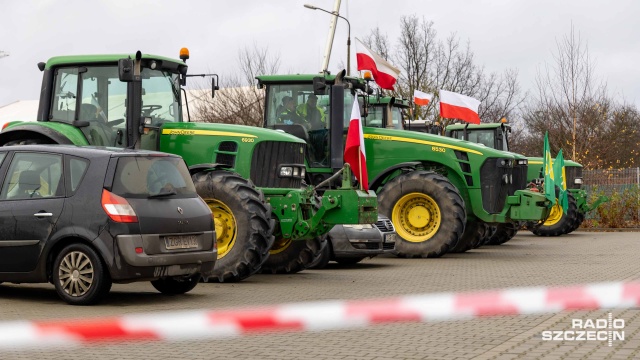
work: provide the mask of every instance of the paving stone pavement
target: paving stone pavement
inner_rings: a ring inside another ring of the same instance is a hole
[[[640,232],[610,233],[579,232],[556,238],[541,238],[522,231],[512,241],[500,246],[488,246],[462,254],[448,254],[439,259],[400,259],[390,256],[368,259],[354,266],[346,267],[332,263],[325,270],[309,270],[293,275],[257,275],[237,284],[200,284],[188,295],[171,297],[160,295],[147,283],[115,284],[107,300],[97,306],[87,307],[68,306],[59,300],[50,284],[24,285],[0,284],[0,321],[24,319],[33,320],[111,316],[133,313],[192,309],[220,309],[294,302],[336,299],[360,299],[448,291],[456,292],[530,286],[552,286],[615,281],[640,281]],[[572,319],[607,319],[608,310],[578,311],[526,316],[503,316],[470,320],[420,324],[402,323],[376,326],[368,328],[306,333],[265,334],[211,341],[120,343],[78,348],[0,352],[0,359],[156,359],[376,359],[572,359],[640,359],[640,308],[611,311],[613,318],[625,319],[624,340],[615,340],[610,347],[606,341],[544,341],[541,332],[571,330]]]

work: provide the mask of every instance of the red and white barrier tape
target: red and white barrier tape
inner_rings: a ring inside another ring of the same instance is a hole
[[[376,300],[330,301],[287,304],[264,308],[218,311],[208,310],[130,315],[114,318],[100,318],[85,320],[32,321],[0,322],[0,350],[25,348],[79,345],[117,340],[126,341],[145,341],[152,340],[169,341],[220,338],[267,332],[281,332],[314,331],[360,327],[393,322],[421,322],[465,319],[486,316],[552,313],[568,310],[586,310],[640,307],[640,283],[605,283],[559,288],[520,288],[472,293],[449,293],[418,295]]]

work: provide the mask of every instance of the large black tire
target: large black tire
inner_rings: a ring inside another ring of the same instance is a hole
[[[152,286],[161,293],[167,295],[177,295],[184,294],[194,289],[198,283],[200,279],[201,275],[197,273],[197,275],[189,277],[171,278],[173,277],[163,278],[151,281]]]
[[[517,234],[519,226],[517,223],[507,222],[509,223],[501,223],[496,226],[495,234],[489,238],[487,245],[500,245],[505,243],[513,238]]]
[[[63,248],[55,257],[52,270],[52,277],[56,292],[66,302],[73,305],[89,305],[97,303],[105,297],[110,290],[112,282],[108,271],[96,251],[87,245],[80,243],[74,243]]]
[[[27,145],[44,144],[52,144],[52,142],[47,139],[31,138],[33,139],[25,139],[13,140],[6,143],[1,146]]]
[[[546,221],[542,224],[535,226],[531,229],[532,233],[539,236],[559,236],[568,233],[577,221],[578,211],[575,199],[571,192],[567,192],[568,200],[568,211],[565,213],[557,200],[556,205],[552,208]]]
[[[427,171],[415,171],[398,176],[388,182],[378,194],[379,212],[391,219],[396,229],[397,237],[395,248],[396,255],[402,257],[439,257],[446,253],[453,247],[463,234],[466,220],[465,204],[459,192],[446,177],[436,173]]]
[[[258,271],[269,255],[269,250],[274,242],[273,231],[273,221],[271,217],[271,206],[264,201],[263,193],[254,186],[252,182],[228,171],[198,172],[192,176],[197,192],[211,208],[215,223],[218,249],[218,258],[215,265],[213,274],[208,276],[210,280],[222,282],[236,282],[247,278]]]
[[[320,251],[320,253],[313,261],[308,267],[308,269],[322,269],[326,267],[331,260],[332,252],[331,239],[327,235],[327,241],[323,243],[323,247]]]
[[[576,220],[566,234],[568,234],[578,229],[581,225],[585,219],[585,213],[578,210],[576,218]]]
[[[306,240],[292,240],[278,239],[276,240],[268,258],[262,266],[261,272],[265,274],[291,274],[296,273],[308,268],[320,254],[321,251],[327,241],[325,236]]]
[[[460,253],[465,252],[471,249],[479,247],[484,237],[486,230],[486,224],[483,222],[474,220],[472,221],[468,221],[465,227],[463,234],[456,244],[451,248],[450,248],[449,252],[454,253]]]
[[[480,245],[481,246],[488,245],[496,233],[497,231],[497,225],[492,225],[486,224],[486,228],[484,236]]]

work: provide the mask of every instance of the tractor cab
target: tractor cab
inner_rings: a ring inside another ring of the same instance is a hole
[[[395,129],[402,130],[404,126],[405,113],[409,110],[409,104],[407,100],[391,97],[385,97],[369,95],[359,95],[358,99],[361,111],[363,124],[368,127]]]
[[[510,125],[503,122],[497,123],[489,123],[476,125],[462,124],[457,124],[451,125],[446,127],[446,136],[450,137],[482,144],[488,147],[509,152],[509,142],[508,140],[511,129]]]
[[[134,60],[128,55],[79,56],[70,61],[68,57],[56,57],[38,65],[44,73],[38,121],[64,123],[72,125],[81,131],[89,145],[117,147],[135,147],[155,150],[158,129],[166,122],[182,122],[182,112],[180,90],[182,74],[186,72],[186,64],[172,60],[155,57],[146,57],[139,53],[139,59]],[[136,81],[123,79],[123,73],[135,71],[126,67],[120,59],[136,64]],[[130,130],[135,129],[140,130],[141,121],[145,128],[141,130],[142,139],[139,143]]]
[[[344,137],[351,115],[354,98],[351,92],[343,90],[351,84],[343,84],[343,74],[323,76],[319,75],[271,75],[258,77],[258,88],[265,88],[265,110],[264,127],[286,132],[302,139],[307,143],[307,164],[310,170],[316,169],[320,172],[329,174],[342,167],[343,145]],[[317,179],[324,180],[324,175]]]

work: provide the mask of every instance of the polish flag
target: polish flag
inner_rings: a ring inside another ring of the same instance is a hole
[[[458,93],[440,90],[440,117],[447,118],[460,119],[473,124],[480,124],[480,119],[478,113],[478,108],[481,102],[473,98]]]
[[[360,40],[356,38],[358,50],[356,53],[357,67],[357,71],[366,70],[371,71],[375,81],[381,89],[394,90],[394,85],[400,73],[400,70],[392,65],[380,56],[363,44]]]
[[[344,159],[345,163],[349,163],[352,170],[356,178],[364,189],[365,191],[369,190],[367,169],[366,166],[366,158],[363,133],[359,105],[357,99],[355,99],[351,115],[351,118],[346,138],[346,144],[344,154]]]
[[[432,94],[428,94],[418,90],[414,90],[414,104],[421,106],[425,106],[429,104],[432,100],[433,95]]]

